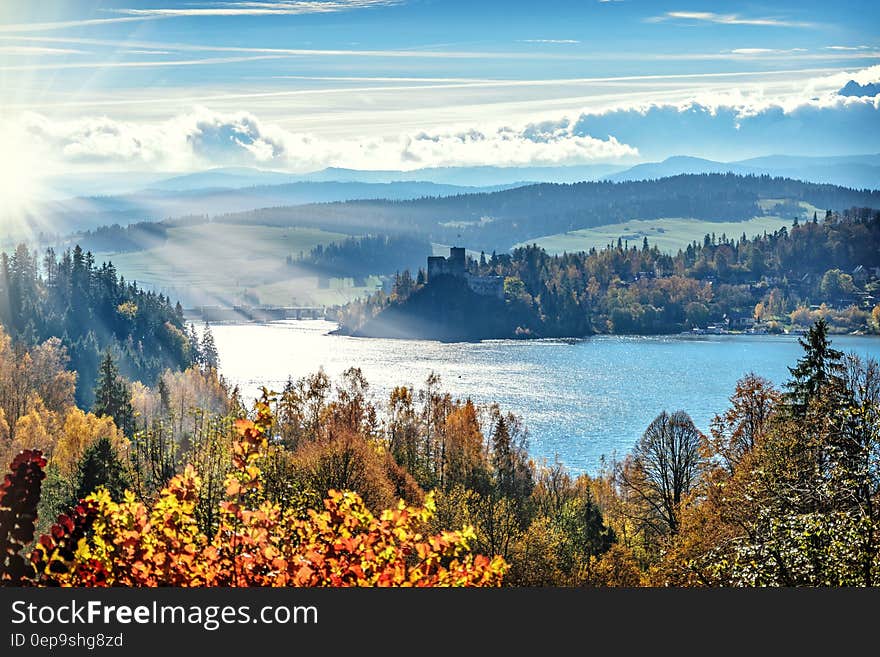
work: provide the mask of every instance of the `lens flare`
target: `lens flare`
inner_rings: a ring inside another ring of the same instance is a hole
[[[0,128],[0,239],[6,238],[19,239],[29,238],[46,229],[40,219],[39,204],[45,193],[44,181],[48,172],[47,164],[22,137],[9,127]]]

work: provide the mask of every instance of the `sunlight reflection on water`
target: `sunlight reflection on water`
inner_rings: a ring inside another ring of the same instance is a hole
[[[626,453],[650,421],[662,410],[685,409],[705,432],[713,415],[724,410],[738,378],[751,370],[781,384],[801,352],[794,336],[599,336],[587,340],[489,341],[478,343],[453,343],[355,338],[327,335],[336,326],[328,321],[288,321],[265,324],[219,324],[211,326],[220,352],[222,372],[227,379],[240,385],[247,398],[256,396],[262,384],[279,391],[289,375],[298,378],[322,368],[335,379],[351,365],[361,367],[371,385],[375,401],[383,401],[395,385],[421,386],[432,371],[440,374],[442,386],[456,397],[469,397],[480,403],[496,402],[523,417],[530,431],[530,451],[536,459],[552,460],[556,454],[574,472],[596,472],[602,456]],[[880,338],[836,335],[835,347],[880,359]]]

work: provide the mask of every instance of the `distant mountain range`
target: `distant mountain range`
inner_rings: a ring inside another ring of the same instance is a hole
[[[504,250],[517,243],[549,235],[638,219],[646,220],[681,217],[713,222],[737,222],[768,215],[805,219],[825,210],[858,207],[880,208],[880,191],[858,190],[827,184],[810,183],[779,177],[711,173],[707,174],[686,174],[638,181],[597,181],[565,184],[543,183],[515,187],[500,191],[407,200],[360,200],[335,203],[266,208],[213,217],[215,223],[310,227],[352,234],[376,233],[413,235],[440,244],[462,244],[474,249]]]
[[[449,185],[426,182],[367,183],[361,182],[294,182],[285,184],[254,185],[237,188],[216,186],[194,189],[151,189],[113,196],[91,196],[46,202],[41,209],[41,217],[45,225],[65,226],[64,233],[93,229],[99,226],[161,220],[174,217],[211,215],[252,210],[259,208],[345,201],[383,199],[392,201],[415,199],[425,197],[443,197],[478,192],[489,192],[507,189],[514,185],[498,185],[482,187]],[[263,180],[265,172],[251,174],[246,171],[235,174],[208,172],[183,177],[196,184],[219,180],[218,175],[240,182],[249,176],[252,181]],[[185,187],[189,182],[175,178],[170,184]]]
[[[493,187],[540,182],[575,182],[597,179],[626,169],[627,165],[598,164],[594,165],[545,167],[500,167],[488,166],[427,168],[408,171],[394,170],[359,170],[333,167],[301,174],[247,167],[225,167],[184,174],[161,172],[101,172],[52,177],[46,181],[46,191],[51,199],[56,200],[70,198],[129,194],[146,191],[185,192],[198,190],[237,189],[303,183],[335,182],[377,184],[387,184],[397,182],[425,182],[443,185],[470,187]]]
[[[638,164],[627,168],[617,165],[597,165],[546,167],[460,167],[419,169],[411,171],[366,171],[331,167],[305,175],[243,167],[213,169],[185,175],[118,173],[74,177],[52,181],[56,191],[82,189],[92,193],[45,202],[39,210],[40,225],[54,225],[62,235],[104,225],[163,220],[170,217],[225,214],[265,208],[360,200],[402,201],[427,197],[445,197],[494,191],[547,182],[566,184],[604,180],[617,182],[659,179],[683,174],[734,173],[740,175],[764,175],[862,189],[880,189],[880,154],[828,157],[768,156],[727,163],[694,157],[676,156],[660,162]]]
[[[735,173],[741,175],[768,175],[812,182],[832,184],[857,189],[880,189],[880,154],[866,155],[823,157],[803,157],[774,155],[727,163],[692,157],[677,156],[668,158],[661,162],[639,164],[623,171],[605,176],[607,180],[619,181],[626,180],[648,180],[684,174],[719,173]]]
[[[305,174],[296,174],[245,168],[219,168],[191,174],[176,176],[151,183],[149,188],[168,191],[180,191],[204,188],[243,188],[258,185],[272,185],[299,182],[334,182],[380,184],[400,182],[429,182],[433,184],[473,187],[507,186],[539,182],[554,182],[567,183],[598,179],[627,168],[621,165],[596,164],[592,165],[545,167],[499,167],[489,166],[426,168],[408,171],[394,170],[361,170],[332,167]]]
[[[172,177],[150,183],[149,189],[168,191],[187,191],[210,188],[236,189],[303,182],[333,182],[379,184],[402,182],[419,182],[468,187],[512,186],[546,182],[565,183],[602,180],[641,180],[691,173],[736,173],[742,175],[769,175],[820,183],[826,183],[856,188],[880,189],[880,154],[813,157],[774,155],[729,162],[723,162],[687,156],[673,156],[661,162],[643,163],[632,166],[605,164],[549,167],[496,167],[492,166],[427,168],[409,171],[391,170],[360,170],[340,168],[329,168],[306,174],[295,174],[246,168],[223,168]]]

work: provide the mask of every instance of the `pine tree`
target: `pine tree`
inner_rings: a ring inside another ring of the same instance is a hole
[[[206,321],[203,331],[201,343],[201,362],[204,368],[208,370],[216,370],[219,366],[219,357],[214,338],[212,332],[208,323]]]
[[[492,438],[492,455],[491,459],[497,487],[503,495],[509,496],[512,492],[515,468],[510,434],[504,417],[499,415]]]
[[[189,366],[193,367],[201,365],[202,361],[202,356],[199,338],[194,324],[190,322],[188,333]]]
[[[110,416],[125,435],[130,436],[134,429],[134,414],[131,402],[131,392],[127,383],[121,376],[112,355],[109,350],[107,350],[99,368],[97,384],[95,390],[95,400],[93,406],[93,412],[98,416]]]
[[[798,342],[805,352],[804,356],[798,360],[797,366],[789,369],[793,378],[785,385],[788,389],[786,397],[794,414],[800,417],[805,415],[811,401],[823,394],[833,395],[842,389],[843,353],[830,347],[831,343],[827,335],[827,322],[821,317]]]
[[[75,480],[74,497],[71,506],[97,489],[102,486],[107,489],[114,501],[121,501],[125,490],[130,487],[130,482],[125,468],[115,448],[107,437],[101,437],[86,449],[79,461]]]

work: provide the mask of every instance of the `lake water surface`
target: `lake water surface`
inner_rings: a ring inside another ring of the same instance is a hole
[[[537,459],[553,460],[556,454],[573,472],[595,472],[603,455],[625,454],[659,411],[685,409],[704,432],[713,416],[725,409],[738,379],[751,370],[780,385],[802,352],[794,336],[705,336],[595,337],[585,340],[489,341],[478,343],[450,343],[356,338],[327,335],[336,325],[322,321],[284,321],[265,324],[217,324],[212,327],[221,358],[221,371],[227,379],[240,385],[247,396],[256,396],[261,384],[279,391],[289,376],[300,377],[322,368],[335,379],[350,366],[362,367],[377,401],[383,401],[395,385],[421,386],[432,371],[440,375],[442,387],[458,397],[470,397],[476,402],[495,402],[525,418],[530,434],[530,453]],[[880,360],[880,337],[838,336],[833,338],[834,347]]]

